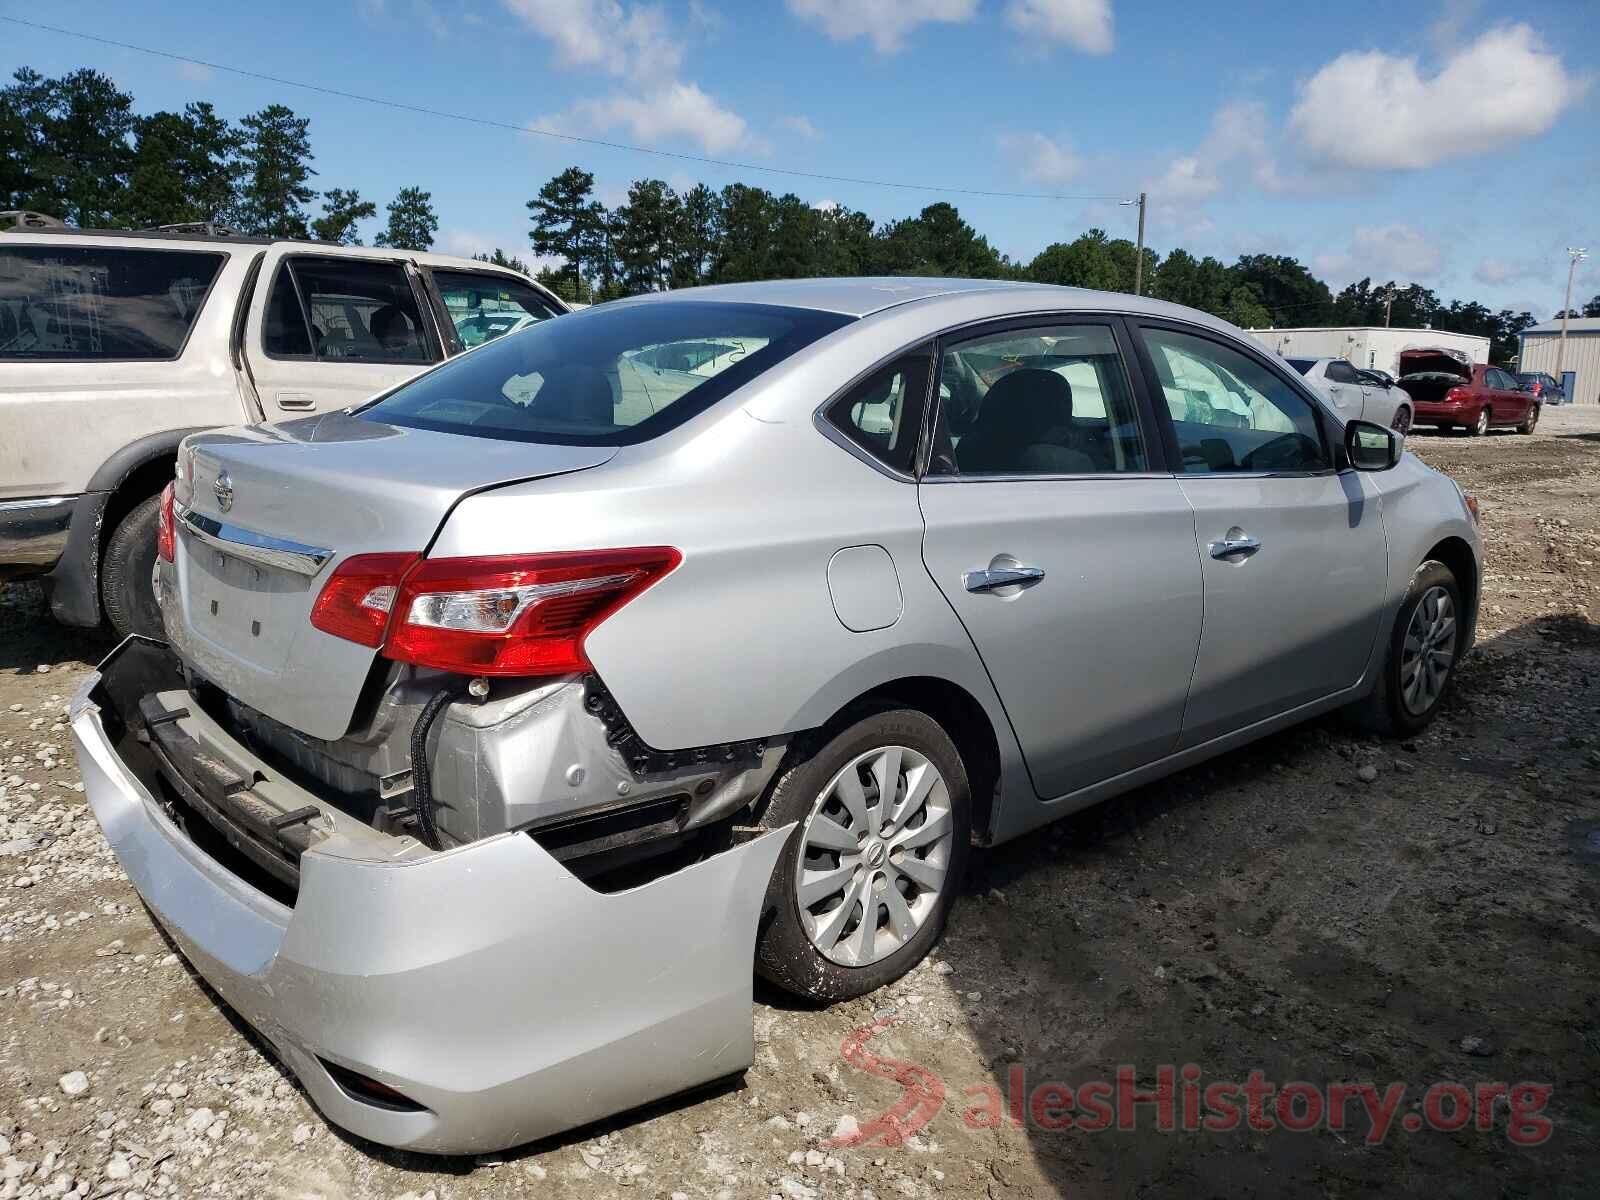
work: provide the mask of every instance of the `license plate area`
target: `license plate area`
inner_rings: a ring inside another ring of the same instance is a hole
[[[299,574],[248,560],[192,539],[187,542],[185,594],[187,615],[192,629],[204,639],[257,666],[272,669],[283,665],[298,628],[308,619],[313,581]]]

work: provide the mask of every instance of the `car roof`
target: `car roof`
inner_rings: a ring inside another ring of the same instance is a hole
[[[985,279],[892,276],[794,279],[713,285],[631,297],[607,304],[665,303],[693,301],[772,305],[825,311],[853,317],[865,317],[910,303],[935,308],[943,302],[952,304],[981,295],[991,298],[994,315],[1056,310],[1119,312],[1166,317],[1207,324],[1232,332],[1234,328],[1204,313],[1162,301],[1120,293],[1033,283]]]

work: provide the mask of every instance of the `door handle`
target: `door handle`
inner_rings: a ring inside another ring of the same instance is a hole
[[[1036,583],[1045,577],[1045,573],[1041,568],[1026,566],[978,569],[965,571],[962,577],[963,585],[969,592],[977,593],[991,592],[1003,587]]]
[[[314,405],[313,399],[309,394],[301,392],[279,392],[276,396],[276,403],[280,408],[288,410],[311,410]]]
[[[1241,530],[1236,528],[1230,529],[1223,539],[1209,543],[1208,552],[1212,558],[1222,560],[1235,556],[1247,557],[1257,552],[1261,547],[1259,540],[1246,534]]]

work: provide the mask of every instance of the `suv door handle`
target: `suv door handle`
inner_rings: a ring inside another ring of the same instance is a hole
[[[299,392],[278,392],[275,398],[278,407],[288,410],[311,410],[314,406],[313,398],[307,393]]]
[[[990,592],[1003,587],[1035,583],[1045,577],[1045,572],[1040,568],[1027,566],[1018,567],[977,569],[964,572],[962,577],[963,585],[969,592],[978,593]]]
[[[1209,543],[1208,551],[1213,559],[1227,559],[1235,555],[1247,557],[1257,552],[1261,547],[1259,540],[1236,528],[1230,530],[1223,539]]]

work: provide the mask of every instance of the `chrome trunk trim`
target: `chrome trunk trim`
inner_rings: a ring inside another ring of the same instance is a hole
[[[280,568],[309,577],[315,577],[333,555],[333,551],[267,535],[202,514],[184,505],[175,503],[174,512],[177,522],[190,534],[202,542],[224,552],[255,563]]]

